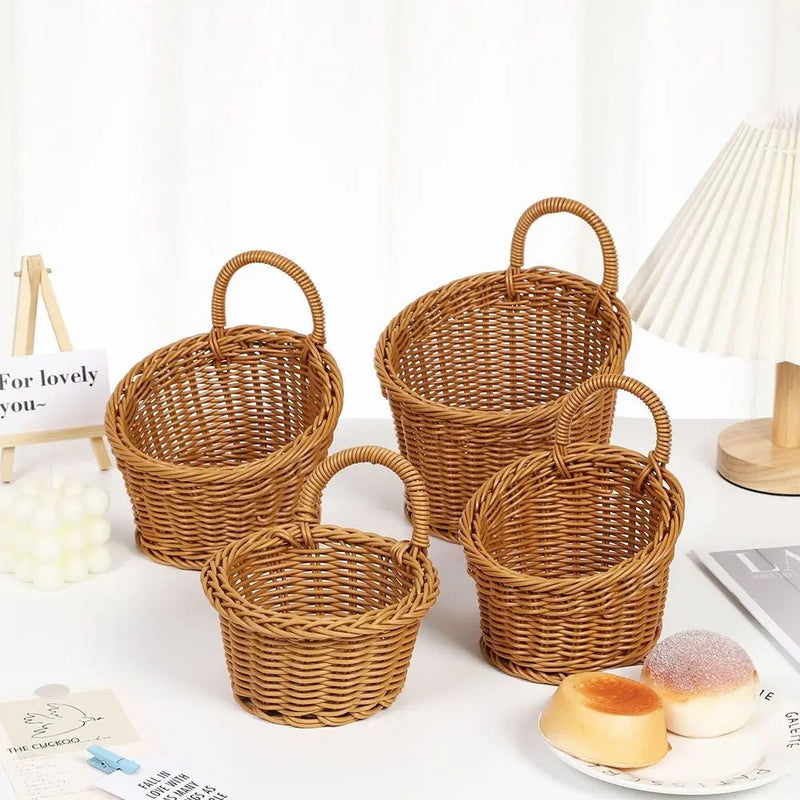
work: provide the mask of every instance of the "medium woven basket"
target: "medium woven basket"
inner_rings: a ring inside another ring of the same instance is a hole
[[[566,393],[594,374],[621,373],[630,344],[631,328],[629,313],[616,295],[618,284],[617,257],[612,239],[602,220],[584,204],[564,198],[550,198],[536,203],[521,215],[513,235],[508,270],[459,279],[414,301],[391,321],[378,342],[374,360],[383,391],[391,406],[400,452],[419,469],[431,499],[432,534],[456,542],[459,517],[473,492],[498,469],[530,452],[551,446],[556,420]],[[522,270],[526,235],[533,222],[544,215],[561,212],[572,213],[590,224],[600,241],[605,269],[601,286],[576,275],[545,266]],[[592,398],[574,423],[575,436],[584,441],[608,442],[613,415],[614,393],[606,392]]]
[[[434,603],[439,589],[438,576],[428,556],[428,504],[424,486],[415,469],[397,453],[378,447],[364,446],[342,451],[325,460],[310,476],[301,496],[295,522],[233,542],[211,559],[201,574],[205,592],[219,614],[227,663],[235,699],[248,711],[269,721],[299,727],[336,726],[363,719],[392,704],[402,689],[421,620]],[[319,523],[320,494],[330,478],[344,467],[361,462],[379,463],[395,471],[404,481],[415,514],[411,541],[398,541],[367,532]]]
[[[221,269],[212,292],[212,332],[187,338],[156,351],[133,367],[116,388],[106,410],[106,432],[133,504],[138,547],[155,561],[198,570],[213,552],[232,540],[290,518],[305,479],[326,456],[342,406],[342,381],[337,365],[325,348],[324,314],[317,290],[305,272],[285,257],[265,251],[249,251],[236,256]],[[253,262],[274,266],[297,281],[312,308],[313,330],[311,336],[280,329],[252,326],[226,327],[225,300],[229,280],[238,269]]]
[[[671,430],[668,416],[659,398],[641,383],[625,376],[603,375],[589,379],[569,395],[559,416],[553,450],[529,455],[498,472],[478,490],[465,509],[459,528],[470,574],[477,586],[482,630],[481,648],[488,661],[507,673],[540,683],[558,683],[567,674],[638,664],[659,638],[667,590],[668,574],[684,513],[684,497],[680,484],[665,467],[670,455]],[[617,446],[570,441],[570,426],[589,397],[609,388],[621,388],[638,396],[647,404],[656,420],[657,444],[648,456]]]

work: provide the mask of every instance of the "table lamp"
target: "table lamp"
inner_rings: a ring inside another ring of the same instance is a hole
[[[776,363],[773,418],[744,421],[723,430],[718,439],[717,469],[724,478],[739,486],[774,494],[800,495],[800,256],[800,177],[796,159],[800,124],[800,111],[780,111],[743,121],[731,137],[634,278],[624,299],[638,325],[669,341],[701,351]]]

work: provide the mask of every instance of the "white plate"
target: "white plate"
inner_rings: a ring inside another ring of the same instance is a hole
[[[580,772],[609,783],[643,791],[677,795],[710,795],[736,792],[768,784],[785,776],[800,763],[800,705],[765,686],[760,692],[755,714],[748,724],[738,731],[713,739],[694,739],[668,734],[671,751],[657,764],[642,769],[622,770],[589,763],[575,758],[556,748],[543,737],[549,749],[562,761]],[[638,680],[640,667],[613,671]]]

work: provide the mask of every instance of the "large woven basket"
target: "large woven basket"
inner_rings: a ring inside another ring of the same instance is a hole
[[[187,338],[156,351],[133,367],[116,388],[107,406],[106,431],[133,504],[138,546],[155,561],[198,570],[216,549],[256,529],[290,519],[305,478],[326,456],[342,406],[342,381],[337,365],[325,348],[324,315],[318,292],[305,272],[285,257],[265,251],[249,251],[236,256],[221,269],[212,292],[212,332]],[[225,298],[230,279],[238,269],[250,263],[268,263],[292,277],[300,285],[311,307],[314,329],[310,336],[286,330],[254,326],[226,327]]]
[[[431,500],[432,533],[444,539],[456,541],[459,517],[472,493],[499,468],[534,450],[550,447],[557,417],[567,392],[594,374],[621,373],[630,344],[631,330],[628,312],[616,295],[618,281],[617,258],[613,242],[603,221],[582,203],[563,198],[550,198],[536,203],[525,211],[515,227],[508,270],[459,279],[414,301],[390,322],[377,344],[375,362],[384,395],[390,403],[401,453],[420,470]],[[543,266],[522,270],[526,235],[533,222],[543,215],[566,211],[586,221],[596,233],[602,248],[604,272],[601,286],[568,272]],[[576,436],[585,441],[608,442],[614,406],[614,394],[607,392],[592,398],[574,424]]]
[[[201,575],[205,592],[220,616],[226,658],[235,698],[249,712],[270,721],[300,727],[335,726],[362,719],[392,704],[403,686],[421,620],[437,599],[438,576],[428,556],[428,505],[424,486],[415,469],[396,452],[366,445],[342,451],[325,460],[310,476],[299,502],[296,521],[230,544],[210,560]],[[325,485],[342,467],[365,461],[391,468],[403,479],[415,514],[411,541],[401,541],[319,522],[320,495]]]
[[[568,396],[559,417],[553,450],[532,454],[501,470],[478,490],[463,512],[460,529],[470,575],[475,581],[479,599],[483,652],[488,661],[507,673],[541,683],[558,683],[566,674],[638,664],[659,638],[667,590],[669,568],[683,520],[684,498],[680,484],[665,467],[670,455],[671,430],[668,415],[656,394],[639,382],[625,376],[603,375],[588,379]],[[569,443],[570,427],[582,405],[594,394],[615,386],[633,393],[646,403],[656,419],[657,447],[646,456],[622,447],[582,442]]]

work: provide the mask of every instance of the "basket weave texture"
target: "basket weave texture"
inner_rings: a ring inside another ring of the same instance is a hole
[[[631,338],[630,316],[616,294],[618,286],[617,256],[612,239],[602,220],[584,204],[564,198],[550,198],[534,204],[521,215],[513,235],[509,268],[504,271],[477,275],[452,282],[414,301],[392,320],[378,341],[374,360],[383,391],[391,406],[400,452],[419,469],[431,498],[432,534],[456,542],[460,515],[474,491],[499,468],[533,451],[551,447],[556,421],[567,393],[592,375],[622,373]],[[534,221],[545,215],[560,212],[574,214],[591,226],[601,243],[604,271],[601,285],[564,271],[543,266],[522,270],[526,235]],[[574,435],[582,441],[608,442],[614,410],[613,391],[594,396],[574,422]]]
[[[309,477],[299,502],[295,522],[231,543],[211,559],[202,572],[203,589],[220,616],[223,641],[234,697],[246,710],[269,721],[299,727],[336,726],[363,719],[392,704],[403,687],[420,623],[438,595],[439,580],[428,554],[428,504],[424,486],[416,470],[398,454],[372,445],[343,450],[324,461]],[[379,463],[395,471],[404,480],[414,515],[412,540],[402,541],[319,522],[320,494],[330,478],[344,467],[361,462]]]
[[[671,428],[667,414],[659,398],[641,383],[625,376],[602,375],[589,379],[570,394],[560,413],[553,450],[528,456],[503,469],[482,486],[466,506],[459,529],[470,574],[476,582],[481,618],[481,648],[488,661],[507,673],[540,683],[558,683],[570,673],[606,669],[639,663],[659,638],[667,590],[669,568],[684,516],[684,497],[680,484],[665,467],[670,455]],[[657,445],[648,456],[618,446],[569,441],[570,426],[581,406],[595,393],[614,387],[634,393],[648,405],[656,421]]]
[[[135,365],[117,386],[107,406],[106,431],[133,505],[138,547],[157,562],[198,570],[212,553],[230,541],[270,524],[290,520],[304,480],[327,454],[342,405],[342,380],[336,363],[325,349],[324,313],[316,288],[303,270],[287,258],[267,251],[248,251],[233,258],[220,270],[212,296],[212,329],[209,333],[188,337],[155,352]],[[295,279],[309,302],[314,326],[311,336],[265,326],[226,326],[225,299],[229,281],[237,270],[251,263],[269,264]]]

